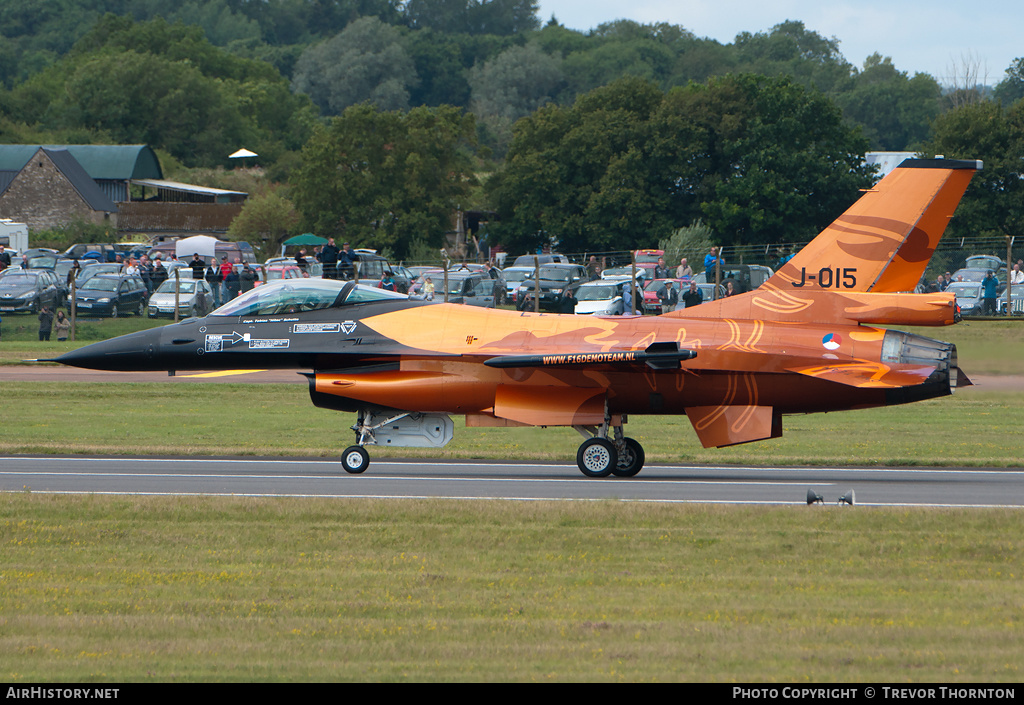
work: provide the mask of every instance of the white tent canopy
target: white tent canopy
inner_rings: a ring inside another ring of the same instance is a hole
[[[177,240],[175,243],[175,251],[176,257],[180,260],[187,259],[191,259],[192,255],[197,253],[202,256],[214,258],[216,255],[215,250],[218,240],[213,237],[200,235]]]
[[[228,156],[230,158],[239,158],[254,157],[258,156],[256,153],[244,148],[242,148]]]

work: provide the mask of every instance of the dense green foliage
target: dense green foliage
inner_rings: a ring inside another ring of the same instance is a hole
[[[789,80],[747,76],[726,77],[664,93],[651,83],[635,78],[624,78],[579,98],[572,107],[548,106],[518,123],[505,168],[492,181],[492,192],[501,216],[502,239],[515,249],[531,249],[551,239],[569,252],[633,249],[668,236],[674,230],[703,217],[724,245],[742,242],[772,243],[802,240],[828,223],[870,183],[870,175],[860,161],[866,144],[843,124],[838,110],[819,93],[804,89]]]
[[[292,197],[308,228],[324,237],[335,236],[359,247],[387,248],[395,257],[404,258],[418,238],[440,247],[454,211],[467,195],[472,181],[472,165],[467,152],[475,140],[474,117],[451,107],[431,108],[419,107],[403,113],[397,111],[383,112],[367,103],[351,107],[313,135],[302,152],[302,165],[293,176]]]

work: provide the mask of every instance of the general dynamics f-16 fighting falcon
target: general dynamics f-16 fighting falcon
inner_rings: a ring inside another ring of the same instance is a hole
[[[370,461],[365,445],[440,447],[451,441],[454,427],[450,415],[465,415],[467,426],[572,426],[586,438],[577,452],[578,467],[587,477],[635,476],[645,463],[642,445],[623,434],[628,415],[686,414],[704,447],[720,447],[780,437],[784,415],[886,406],[947,395],[970,381],[958,370],[955,345],[882,327],[890,325],[949,325],[959,320],[953,293],[903,294],[915,288],[980,161],[905,160],[755,291],[656,316],[608,317],[524,313],[422,301],[348,281],[304,279],[259,286],[206,316],[90,345],[59,357],[56,362],[87,368],[130,371],[292,368],[305,372],[314,405],[356,414],[355,441],[340,457],[348,473],[363,473]]]

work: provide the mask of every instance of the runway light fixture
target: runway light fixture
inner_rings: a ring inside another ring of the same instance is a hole
[[[847,504],[853,507],[855,498],[855,492],[851,489],[849,492],[842,496],[838,499],[837,504]]]
[[[819,503],[824,504],[823,496],[816,493],[811,489],[808,489],[807,494],[807,504],[810,505],[814,503]]]

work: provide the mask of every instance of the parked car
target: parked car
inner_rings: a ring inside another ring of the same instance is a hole
[[[448,303],[457,303],[488,308],[494,308],[496,304],[495,294],[499,291],[501,285],[485,272],[464,272],[449,272],[448,279]],[[435,300],[443,297],[443,293],[439,292],[435,294]],[[443,286],[443,278],[434,285]]]
[[[729,281],[733,282],[736,293],[744,293],[762,286],[775,272],[769,267],[761,265],[735,265],[731,264],[721,266],[721,285],[726,286]],[[715,280],[715,269],[695,275],[694,280],[699,283],[708,283],[713,284]]]
[[[555,263],[562,264],[569,264],[570,262],[567,256],[559,254],[549,254],[535,255],[530,254],[517,257],[512,264],[513,267],[527,266],[525,267],[534,267],[536,258],[540,265],[551,264]]]
[[[960,308],[961,315],[967,317],[981,314],[983,310],[983,294],[980,282],[968,281],[955,281],[947,287],[946,292],[955,294],[957,306]]]
[[[38,313],[44,305],[53,311],[63,304],[62,288],[55,273],[50,270],[24,270],[11,268],[0,274],[0,311],[14,313]]]
[[[506,297],[509,302],[514,301],[516,290],[526,277],[530,273],[535,271],[535,267],[531,266],[516,266],[505,268],[502,272],[502,277],[506,287]]]
[[[95,315],[115,318],[125,314],[140,316],[144,314],[148,293],[147,288],[140,277],[124,275],[102,274],[92,277],[76,290],[75,305],[79,315]]]
[[[621,284],[613,281],[597,281],[587,282],[579,286],[575,293],[576,304],[574,312],[578,315],[623,315],[624,305],[621,288]]]
[[[952,283],[979,283],[983,281],[990,270],[996,273],[996,270],[969,268],[962,268],[953,273],[952,278]],[[997,293],[1001,294],[1005,290],[1007,282],[1006,277],[1006,270],[1002,269],[997,275],[998,282]]]
[[[575,309],[575,290],[589,279],[585,267],[580,265],[560,264],[548,264],[539,268],[539,309],[561,313],[572,313]],[[529,310],[533,308],[533,297],[538,293],[538,282],[534,278],[535,273],[530,272],[520,285],[515,294],[515,303],[518,310]]]
[[[99,263],[101,264],[83,265],[81,271],[76,279],[76,288],[80,288],[91,278],[98,275],[119,275],[124,265],[117,263]]]
[[[205,316],[213,307],[214,296],[209,284],[203,280],[183,279],[177,283],[178,289],[178,313],[180,318]],[[174,317],[175,293],[176,282],[172,279],[163,282],[148,300],[148,317]]]
[[[1024,287],[1015,284],[1010,294],[1012,307],[1011,311],[1012,315],[1017,316],[1024,315]],[[998,311],[1000,315],[1006,315],[1006,310],[1007,304],[1005,292],[997,301]]]
[[[268,282],[272,282],[285,279],[299,279],[303,278],[302,270],[296,265],[280,264],[282,265],[274,265],[266,267],[266,276]],[[235,265],[240,269],[242,265]]]

